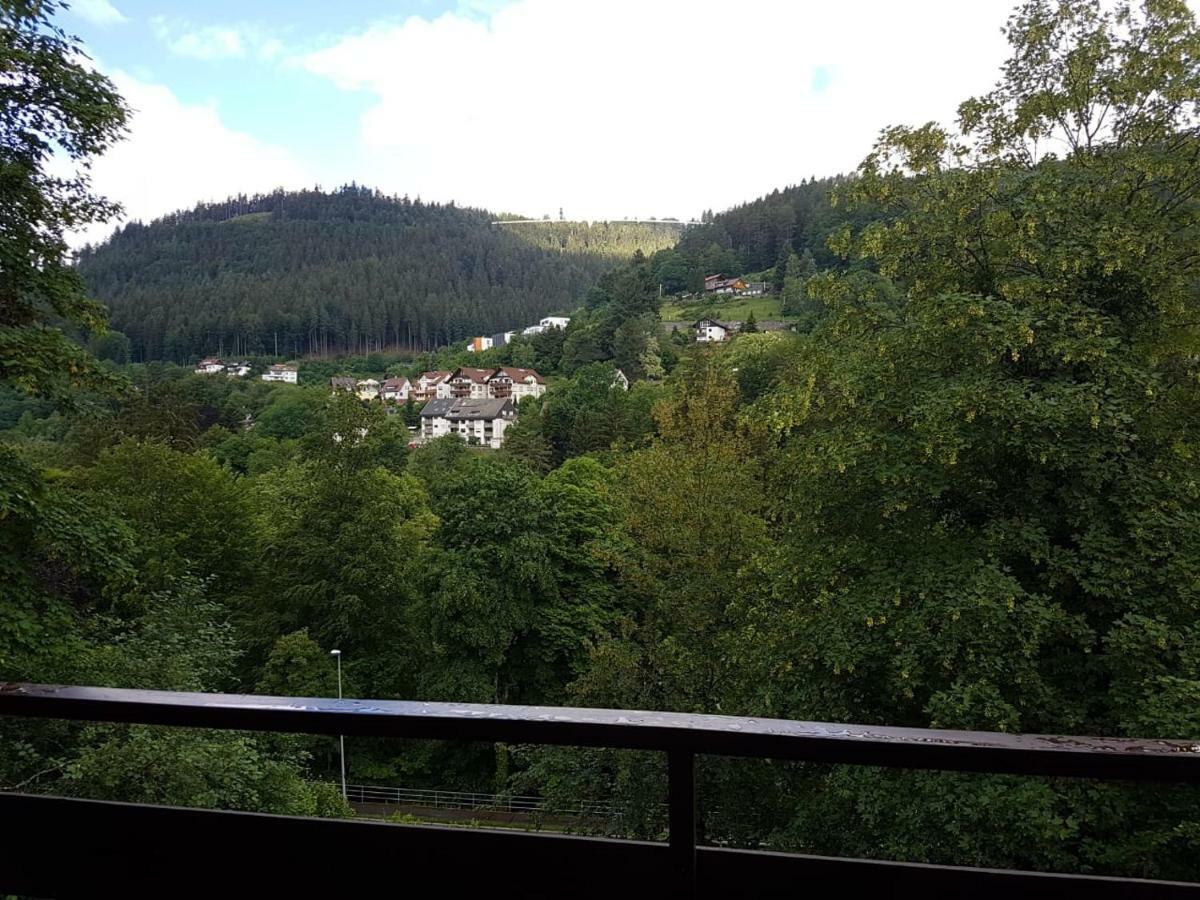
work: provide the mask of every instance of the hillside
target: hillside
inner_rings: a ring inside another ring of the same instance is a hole
[[[355,185],[327,193],[318,190],[236,198],[169,215],[150,224],[130,223],[102,245],[84,250],[77,264],[93,295],[109,306],[111,327],[129,336],[134,360],[167,359],[183,362],[206,353],[303,355],[395,347],[423,349],[457,341],[470,335],[520,327],[554,310],[574,307],[601,274],[619,265],[638,250],[648,253],[673,246],[681,232],[678,224],[539,222],[497,227],[488,211],[388,197]]]

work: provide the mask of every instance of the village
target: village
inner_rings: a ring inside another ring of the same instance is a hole
[[[515,422],[522,399],[541,397],[547,390],[547,379],[535,369],[508,366],[480,367],[461,366],[452,370],[428,370],[413,378],[394,376],[383,379],[334,376],[329,379],[332,394],[350,394],[365,402],[382,402],[391,414],[408,405],[418,410],[419,424],[410,424],[414,446],[451,434],[481,448],[500,449],[507,429]],[[666,334],[689,333],[696,344],[718,344],[728,342],[740,333],[783,331],[791,329],[791,323],[779,320],[724,320],[706,316],[692,322],[669,320],[661,322]],[[767,284],[717,275],[705,278],[705,294],[711,296],[757,296],[767,291]],[[249,376],[254,366],[246,360],[227,362],[215,357],[205,357],[195,366],[195,374],[243,378]],[[470,338],[465,349],[472,354],[503,347],[517,336],[517,330]],[[299,384],[299,366],[292,363],[273,363],[261,373],[261,381]],[[566,330],[572,320],[565,316],[548,316],[518,333],[525,338],[552,329]],[[613,386],[628,391],[629,379],[618,369]]]

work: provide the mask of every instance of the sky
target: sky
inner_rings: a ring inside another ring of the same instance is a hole
[[[204,0],[74,0],[59,22],[82,39],[94,65],[111,77],[134,111],[128,137],[94,165],[95,188],[124,205],[127,219],[148,219],[232,194],[359,183],[393,194],[535,216],[564,214],[568,219],[693,218],[706,209],[721,210],[809,177],[852,171],[886,125],[952,121],[958,102],[991,88],[1007,50],[1001,31],[1013,0],[396,0]],[[104,229],[93,229],[81,237],[96,240]]]

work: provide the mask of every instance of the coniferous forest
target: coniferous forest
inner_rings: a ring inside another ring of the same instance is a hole
[[[1025,0],[1006,26],[1012,58],[989,93],[963,101],[955,122],[891,126],[850,175],[801,182],[690,226],[520,224],[537,235],[503,232],[482,212],[381,197],[360,188],[240,199],[125,229],[72,265],[65,232],[114,213],[86,184],[52,177],[55,152],[86,162],[119,140],[128,113],[111,82],[78,62],[73,42],[55,27],[56,4],[0,6],[6,69],[0,92],[0,680],[307,696],[336,693],[335,648],[341,649],[347,697],[607,707],[915,727],[1200,741],[1200,27],[1183,0],[1098,5],[1090,0]],[[703,757],[697,767],[706,839],[727,846],[965,865],[1200,880],[1200,788]],[[353,814],[336,788],[337,744],[333,739],[0,718],[0,789],[333,817]],[[351,783],[537,796],[559,811],[587,799],[612,810],[570,827],[621,837],[663,839],[666,771],[655,754],[511,745],[346,739]],[[549,381],[545,395],[521,400],[501,450],[481,450],[451,435],[410,447],[415,410],[330,393],[330,376],[409,376],[463,365],[536,367]],[[706,345],[663,325],[664,295],[695,293],[714,271],[762,280],[796,326]],[[193,374],[195,356],[219,352],[297,360],[299,385]],[[513,327],[557,309],[571,322],[474,355],[446,344],[467,334]]]
[[[599,276],[639,249],[648,253],[673,245],[681,230],[677,224],[538,222],[494,225],[495,216],[484,211],[385,196],[350,184],[333,192],[311,191],[236,198],[164,217],[147,225],[131,222],[100,246],[82,251],[78,267],[93,295],[109,307],[111,328],[128,336],[133,359],[186,361],[208,354],[300,356],[393,349],[430,349],[480,334],[519,329],[556,310],[570,309]]]

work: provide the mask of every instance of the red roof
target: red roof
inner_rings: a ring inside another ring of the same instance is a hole
[[[467,367],[461,367],[453,373],[453,379],[457,379],[461,377],[465,377],[472,382],[481,384],[486,382],[495,370],[491,369],[482,369]]]
[[[539,374],[537,370],[513,367],[498,367],[490,377],[489,380],[502,374],[507,376],[514,382],[525,382],[528,378],[532,377],[535,383],[542,384],[546,383],[544,377]]]

